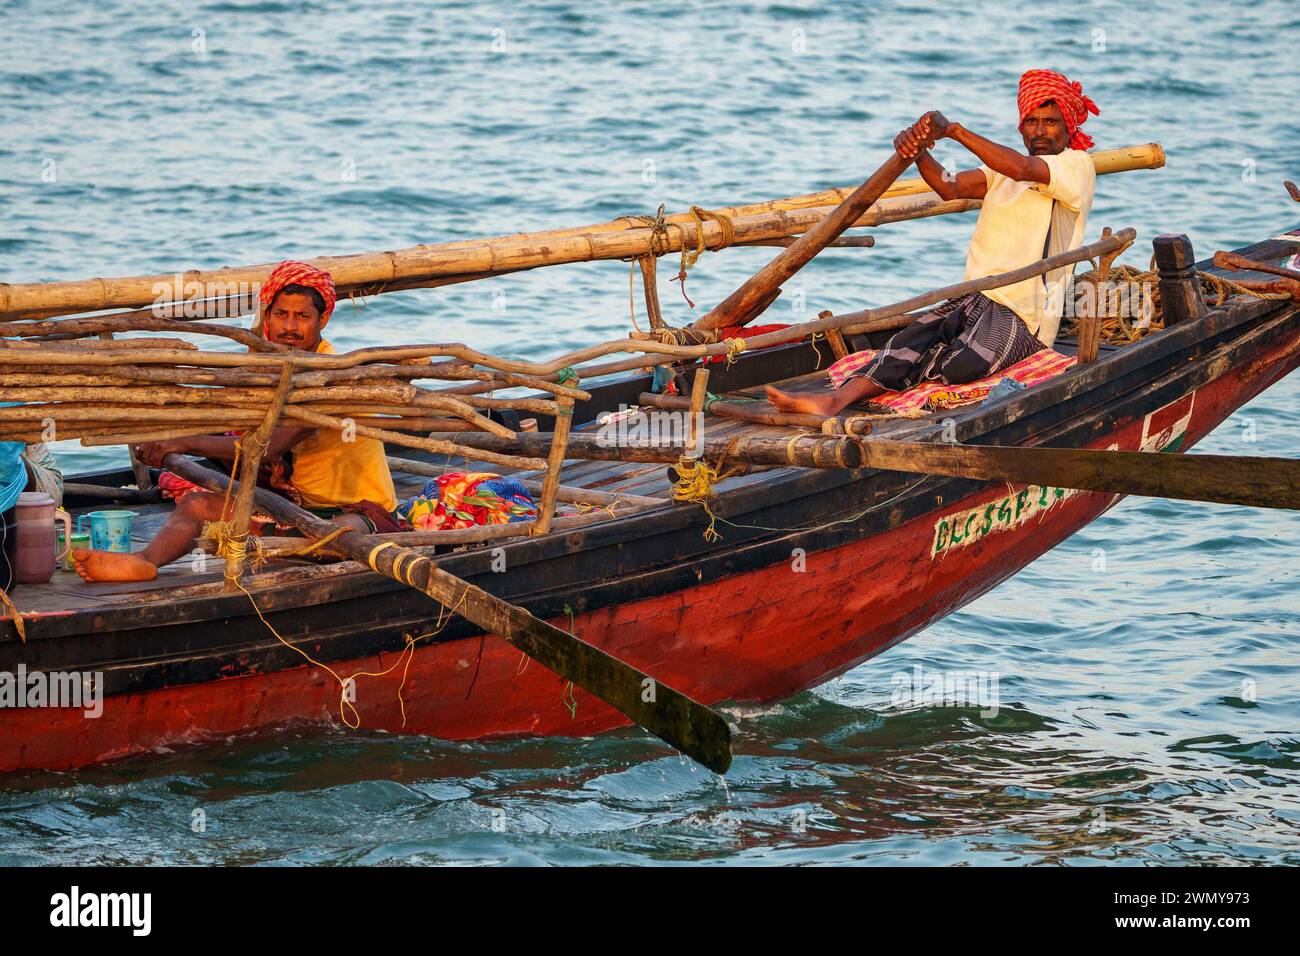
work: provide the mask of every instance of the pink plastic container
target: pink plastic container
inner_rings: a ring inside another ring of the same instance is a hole
[[[65,540],[70,540],[72,533],[70,517],[66,512],[56,509],[54,500],[45,492],[24,492],[19,495],[15,508],[17,547],[15,558],[15,580],[19,583],[32,584],[47,583],[53,575],[57,564],[68,551],[57,555],[54,549],[56,536],[55,518],[63,522],[65,529]]]

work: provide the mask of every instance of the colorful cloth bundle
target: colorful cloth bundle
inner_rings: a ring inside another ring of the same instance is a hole
[[[426,482],[422,492],[399,505],[397,513],[415,531],[458,529],[480,525],[495,525],[534,519],[537,513],[535,504],[521,482],[516,479],[488,473],[469,473],[453,472]]]

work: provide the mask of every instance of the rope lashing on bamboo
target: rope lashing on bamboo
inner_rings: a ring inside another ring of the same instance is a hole
[[[428,561],[428,558],[411,551],[405,549],[394,559],[392,574],[399,580],[411,587],[420,589],[413,578],[414,571]],[[400,546],[391,541],[385,541],[376,545],[367,556],[367,562],[373,571],[380,573],[376,563],[378,555],[388,548]],[[410,564],[404,568],[402,563],[409,560]]]
[[[660,204],[655,215],[630,215],[619,218],[650,229],[651,234],[647,244],[651,255],[661,256],[667,253],[669,245],[668,226],[665,216],[665,204]],[[634,264],[636,259],[631,260]]]
[[[703,225],[706,219],[718,222],[722,234],[718,243],[712,248],[715,252],[732,245],[735,240],[735,226],[728,216],[710,211],[698,206],[692,205],[690,211],[695,220],[696,232],[696,246],[694,250],[688,250],[687,244],[683,240],[679,273],[675,280],[679,282],[682,294],[689,307],[694,310],[695,306],[684,291],[688,269],[694,266],[706,248]]]
[[[665,204],[661,203],[654,216],[640,215],[631,215],[620,218],[650,229],[651,233],[648,242],[649,251],[646,255],[631,257],[625,261],[630,262],[629,275],[629,302],[631,322],[636,331],[641,331],[635,316],[635,301],[634,282],[637,265],[641,264],[643,275],[645,271],[644,258],[656,258],[667,253],[669,244],[668,227],[665,217]]]
[[[212,541],[214,553],[225,560],[224,577],[233,582],[237,581],[237,576],[234,572],[234,568],[242,566],[248,554],[251,539],[246,535],[236,535],[232,523],[227,520],[218,520],[203,523],[201,536]],[[259,543],[255,538],[251,540],[253,556],[250,562],[254,571],[260,570],[268,559]]]
[[[367,555],[367,562],[373,572],[379,573],[376,563],[376,559],[378,555],[388,548],[397,546],[394,542],[388,541],[384,541],[374,547]]]
[[[247,529],[241,534],[237,534],[231,519],[231,494],[234,482],[227,483],[220,514],[224,517],[215,521],[205,522],[202,528],[203,537],[211,539],[214,543],[216,555],[225,559],[224,572],[225,580],[238,585],[238,576],[237,569],[243,567],[247,552]],[[231,472],[232,476],[238,474],[243,448],[243,438],[235,443]]]
[[[20,612],[4,589],[0,587],[0,602],[12,617],[14,625],[22,643],[26,643],[26,638],[25,623]]]
[[[704,251],[710,249],[704,236],[704,223],[707,219],[718,223],[721,235],[717,243],[711,247],[711,251],[718,251],[735,244],[735,226],[729,216],[692,205],[690,211],[695,223],[695,248],[690,247],[684,227],[678,226],[683,232],[681,247],[681,256],[678,275],[672,280],[680,283],[681,292],[689,307],[695,309],[695,304],[684,291],[688,270],[694,266]],[[667,231],[668,224],[664,218],[664,207],[661,203],[656,216],[628,216],[623,218],[651,229],[649,244],[651,254],[658,256],[665,254],[668,242]]]
[[[712,344],[712,339],[706,331],[688,327],[676,328],[666,326],[655,330],[653,333],[660,343],[668,345],[703,345]]]
[[[745,351],[748,346],[744,338],[739,336],[727,340],[726,367],[730,368],[739,357],[741,353]]]
[[[328,544],[341,535],[352,529],[345,527],[339,527],[335,531],[304,546],[290,549],[274,550],[265,547],[256,536],[248,539],[253,546],[253,555],[250,561],[255,571],[260,569],[265,563],[273,558],[277,560],[300,557],[309,557],[323,550]]]
[[[563,385],[569,381],[578,382],[578,376],[575,370],[572,366],[566,366],[557,373],[556,384]]]

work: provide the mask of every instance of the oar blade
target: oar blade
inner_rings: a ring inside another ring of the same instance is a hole
[[[863,442],[865,467],[1069,488],[1109,493],[1293,510],[1300,509],[1300,460],[1270,457],[1176,454],[1090,449],[988,446],[867,440]]]
[[[522,609],[515,609],[539,625],[500,635],[534,660],[612,706],[648,732],[713,771],[723,775],[732,761],[730,727],[720,715],[680,692],[594,646],[535,617]]]

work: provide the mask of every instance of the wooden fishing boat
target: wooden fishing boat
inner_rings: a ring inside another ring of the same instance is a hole
[[[663,464],[582,460],[564,466],[564,485],[638,497],[636,508],[542,536],[490,541],[435,556],[435,563],[705,702],[780,700],[851,669],[989,590],[1115,505],[1117,494],[871,469],[768,468],[721,480],[710,507],[720,539],[703,534],[713,518],[697,504],[674,502]],[[247,594],[223,590],[219,568],[197,572],[186,558],[147,584],[89,584],[63,573],[48,585],[20,587],[13,596],[26,621],[25,643],[7,619],[0,634],[0,669],[102,675],[103,715],[89,719],[80,709],[48,707],[5,710],[0,769],[77,767],[125,755],[305,721],[459,740],[528,735],[585,736],[628,724],[624,715],[416,592],[353,562],[306,566],[274,563],[247,579]],[[1235,296],[1217,308],[1199,309],[1196,292],[1185,315],[1166,315],[1167,327],[1000,401],[911,418],[879,419],[868,441],[938,441],[945,424],[964,445],[1038,446],[1184,453],[1245,403],[1300,365],[1300,308],[1288,300]],[[817,384],[826,346],[802,342],[744,354],[714,372],[710,385],[722,396],[745,398],[772,381],[797,389]],[[651,387],[646,374],[631,374],[595,386],[574,420],[579,433],[599,411],[632,404]],[[744,421],[713,420],[711,439],[790,432]],[[1237,251],[1252,260],[1271,263],[1295,252],[1295,245],[1273,238]],[[136,536],[147,540],[170,505],[137,505]],[[1186,269],[1161,274],[1166,310],[1173,310],[1177,283],[1196,289]],[[127,472],[81,476],[77,481],[113,489],[133,479]],[[104,505],[101,499],[69,496],[73,514]],[[420,487],[423,477],[398,472],[402,492]],[[342,707],[338,675],[358,675]],[[850,338],[851,347],[868,347],[887,333]]]
[[[789,276],[829,244],[870,246],[869,238],[839,239],[846,228],[968,210],[979,203],[941,203],[917,181],[894,182],[908,164],[896,153],[862,186],[755,205],[356,257],[325,261],[344,290],[376,292],[435,286],[564,262],[634,255],[641,263],[652,332],[539,364],[499,360],[459,345],[399,348],[335,357],[295,354],[236,327],[191,325],[190,279],[219,280],[199,308],[253,309],[242,280],[265,275],[265,266],[178,276],[171,308],[62,319],[72,313],[146,305],[158,276],[0,287],[0,333],[7,379],[0,396],[29,404],[0,411],[2,436],[33,442],[35,421],[57,412],[84,443],[130,443],[119,422],[247,427],[240,486],[174,454],[166,465],[210,489],[234,492],[233,519],[209,546],[225,558],[224,568],[199,553],[163,568],[154,582],[88,584],[72,574],[17,589],[0,624],[0,683],[33,674],[94,687],[95,708],[1,698],[0,769],[64,768],[301,721],[454,739],[595,734],[634,722],[719,771],[731,761],[727,725],[703,704],[779,700],[843,673],[974,599],[1103,513],[1126,492],[1297,508],[1291,461],[1261,458],[1250,476],[1224,482],[1225,461],[1154,458],[1138,452],[1182,452],[1300,362],[1300,295],[1238,275],[1229,289],[1213,262],[1195,263],[1185,236],[1155,240],[1164,328],[1121,346],[1099,346],[1096,316],[1056,348],[1079,359],[1071,369],[999,401],[873,420],[865,438],[850,418],[821,423],[750,412],[767,383],[794,390],[824,387],[827,351],[875,347],[916,308],[1097,256],[1104,279],[1132,230],[1022,269],[870,310],[737,340],[721,334],[759,315]],[[517,473],[541,491],[533,526],[398,536],[328,535],[329,526],[253,486],[262,442],[277,422],[350,429],[423,450],[392,461],[401,497],[449,467]],[[666,329],[659,315],[653,268],[657,257],[680,250],[683,270],[699,252],[745,241],[785,246],[769,265],[688,330]],[[647,365],[673,375],[695,367],[690,411],[709,409],[701,459],[632,443],[606,454],[588,432],[611,427],[604,412],[647,403],[662,406]],[[75,478],[65,504],[78,515],[112,500],[137,501],[136,541],[149,540],[171,508],[144,495],[154,476],[133,460],[133,469]],[[253,500],[349,560],[306,564],[279,551],[250,573],[244,547]],[[81,341],[122,331],[192,331],[234,339],[250,353],[202,352],[182,340]],[[1222,268],[1270,271],[1297,246],[1285,236],[1250,245]],[[1094,155],[1099,173],[1161,166],[1164,155],[1156,144]],[[495,407],[536,412],[545,434],[519,434],[486,416]],[[544,390],[526,399],[483,398],[483,391],[525,384]],[[634,358],[580,367],[583,392],[567,365],[623,351]],[[408,384],[429,377],[473,382],[432,392]],[[1202,299],[1202,280],[1222,289],[1214,308]],[[415,368],[397,362],[438,355],[450,360]],[[556,517],[556,501],[576,502],[581,514]],[[700,371],[703,356],[727,362]]]

